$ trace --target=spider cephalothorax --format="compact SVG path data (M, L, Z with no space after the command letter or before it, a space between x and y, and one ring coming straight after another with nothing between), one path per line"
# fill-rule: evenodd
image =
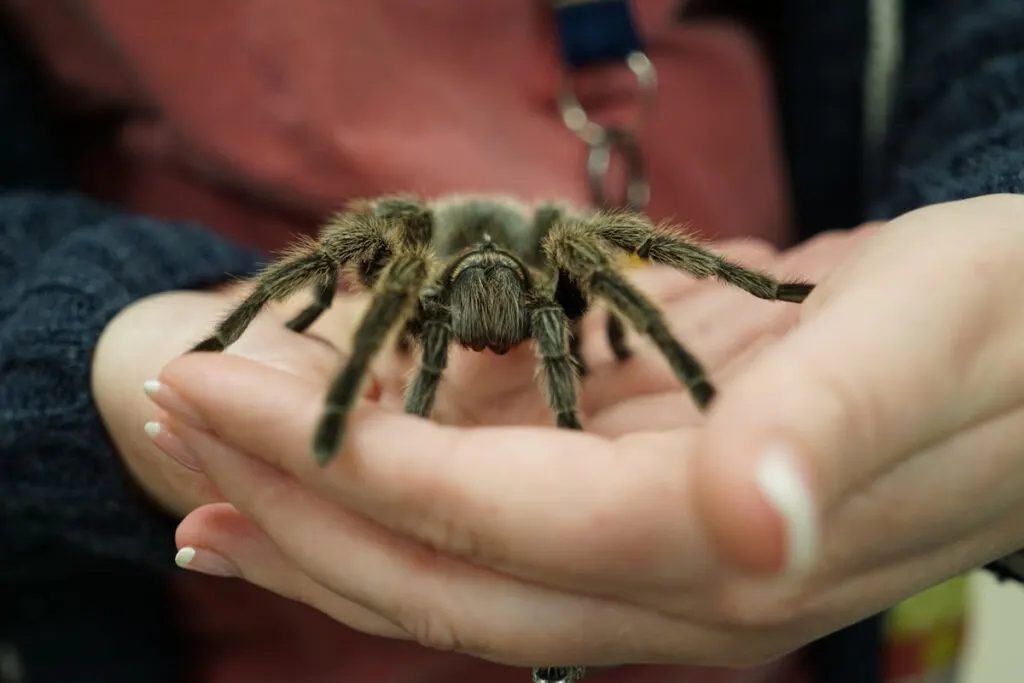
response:
M702 410L715 395L700 363L671 334L658 308L629 282L622 272L622 255L628 254L677 268L699 278L715 277L763 299L802 302L814 287L804 282L781 283L769 275L734 264L683 234L654 225L645 215L631 212L585 212L557 203L542 203L532 208L504 196L454 196L428 201L396 196L355 203L328 223L317 240L305 240L258 275L253 290L194 351L220 351L235 341L269 301L286 298L306 286L315 287L315 301L287 323L290 329L303 332L331 305L342 269L352 269L373 297L354 335L351 357L331 384L312 448L318 461L325 464L339 451L344 438L346 418L358 395L372 359L395 332L404 348L414 342L420 351L420 366L406 396L405 411L422 416L430 414L451 343L502 354L530 338L536 343L550 404L558 427L579 429L576 380L586 367L579 353L579 324L592 298L600 300L611 310L606 331L617 359L629 358L622 319L652 340Z

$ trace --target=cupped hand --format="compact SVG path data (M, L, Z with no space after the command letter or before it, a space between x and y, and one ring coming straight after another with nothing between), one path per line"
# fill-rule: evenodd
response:
M142 400L144 384L156 376L162 367L208 333L214 324L239 297L246 285L231 285L215 291L172 291L142 299L121 311L105 328L94 351L91 382L94 399L113 443L133 477L152 499L170 512L180 516L202 504L221 499L213 484L200 473L172 462L149 439L141 426L155 417L151 405ZM284 321L304 303L299 301L274 306L256 321L242 340L229 350L230 354L251 359L313 382L333 371L337 356L336 346L347 338L346 332L360 312L360 302L344 299L311 329L306 337L284 330Z
M436 647L452 647L508 662L594 661L594 651L634 628L641 630L596 658L621 662L626 647L655 630L667 634L673 619L604 594L617 580L640 581L650 599L661 590L641 569L666 549L654 529L641 530L635 522L653 515L683 523L685 534L671 545L692 559L692 567L672 579L693 582L711 566L708 542L683 491L685 455L696 432L662 430L700 423L698 415L659 357L634 341L638 354L623 368L612 362L597 318L585 350L592 369L583 390L589 434L567 434L552 429L439 427L369 401L354 417L349 450L324 471L311 464L308 435L319 414L326 376L318 384L258 364L225 357L191 357L174 362L162 377L189 408L175 411L172 428L231 503L197 509L179 528L179 545L199 548L192 567L205 571L229 571L278 593L307 603L347 624L372 633L417 639ZM653 270L636 275L643 288L667 310L677 332L692 343L718 382L726 381L796 321L796 306L769 304L725 287L692 283L676 274ZM780 259L773 250L757 243L735 244L725 249L734 259L782 273L819 279L859 240L859 232L822 237ZM439 396L438 408L450 426L489 397L502 398L516 385L525 405L540 399L530 364L520 379L495 386L454 367ZM549 584L543 588L495 573L516 568L516 552L529 546L525 577ZM488 531L464 533L458 510L480 517ZM658 472L659 454L668 448L671 477ZM695 648L712 636L691 624ZM466 363L525 362L521 359L467 359ZM398 533L368 521L366 515L396 526ZM491 410L509 420L507 408ZM616 480L624 465L632 474ZM166 408L176 402L157 395ZM510 421L528 422L523 412Z
M662 309L671 329L701 361L718 383L726 382L763 349L784 334L798 319L800 307L784 303L767 303L740 290L714 282L697 282L667 267L650 267L629 272L631 281ZM629 331L629 344L635 354L624 364L613 357L605 332L606 315L599 306L583 322L583 353L589 369L579 395L585 431L611 437L639 431L650 431L700 423L704 419L654 346ZM458 426L550 425L553 417L537 380L537 357L529 343L502 357L454 348L431 419L439 424ZM785 255L761 240L733 240L716 245L716 251L748 267L767 269L780 277L815 279L824 275L871 227L854 232L827 234ZM390 379L378 397L384 407L400 410L406 375L395 372L391 364ZM416 359L402 366L407 373Z

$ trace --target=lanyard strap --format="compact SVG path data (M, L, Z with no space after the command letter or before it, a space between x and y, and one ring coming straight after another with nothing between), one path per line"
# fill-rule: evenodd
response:
M561 90L558 97L558 107L565 125L588 146L587 174L593 201L598 207L605 208L620 205L636 210L645 210L649 201L650 193L640 141L641 128L655 103L657 92L657 76L653 64L645 52L645 45L636 24L629 0L552 0L555 19L565 71ZM635 76L638 87L638 114L633 123L626 126L603 126L592 120L574 91L572 78L574 72L608 65L621 62ZM610 199L606 190L607 178L614 153L621 155L625 163L625 187L618 200Z
M588 146L587 171L593 202L600 208L611 208L619 204L640 212L647 207L650 193L639 138L640 128L654 103L657 91L656 70L644 50L644 43L636 26L629 0L552 0L565 72L557 104L565 125ZM640 97L639 115L631 126L603 126L592 120L574 92L572 80L573 72L618 62L624 64L636 77ZM585 675L586 668L581 666L534 668L532 676L534 683L574 683ZM626 186L620 200L610 200L604 188L614 152L622 155L626 166Z
M570 68L578 69L609 62L621 62L634 52L643 52L644 45L633 18L631 8L626 0L553 0L555 18L561 44L561 51L565 62Z

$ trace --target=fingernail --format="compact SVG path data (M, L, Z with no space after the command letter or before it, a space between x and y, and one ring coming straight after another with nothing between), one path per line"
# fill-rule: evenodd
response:
M188 446L162 423L155 421L149 421L144 426L144 430L147 435L159 449L186 468L199 472L201 468L198 461Z
M180 549L175 556L175 563L178 567L211 575L225 577L233 577L241 575L236 565L226 558L209 550L187 546Z
M184 423L199 429L206 429L206 425L199 414L171 388L157 380L149 380L143 383L143 389L147 396L157 405Z
M795 465L797 459L790 449L777 445L766 449L759 462L756 471L756 482L769 504L776 509L784 523L786 544L784 572L788 574L803 574L814 568L819 550L819 520L814 498L806 482Z

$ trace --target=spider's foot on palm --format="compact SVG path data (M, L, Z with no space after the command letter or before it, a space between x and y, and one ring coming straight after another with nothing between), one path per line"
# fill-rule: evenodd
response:
M582 430L582 426L578 415L574 412L557 413L556 420L556 427L564 429Z
M694 401L700 410L704 411L709 407L716 394L716 390L707 379L701 379L691 385L689 389Z
M322 466L326 465L336 456L343 446L347 429L347 416L336 410L328 409L323 413L317 426L313 442L313 451L316 462Z
M192 347L189 352L220 352L225 349L225 345L215 336L211 336Z
M777 289L776 299L780 301L795 303L802 303L813 290L815 285L808 283L780 283Z

